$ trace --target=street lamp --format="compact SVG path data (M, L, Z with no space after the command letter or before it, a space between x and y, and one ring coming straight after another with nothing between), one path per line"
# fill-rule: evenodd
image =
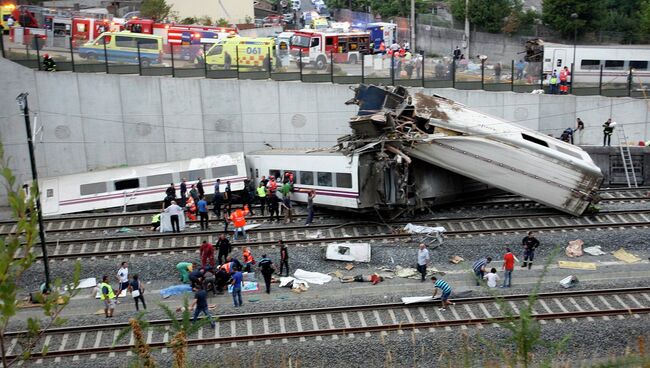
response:
M33 182L38 189L38 179L34 151L32 132L29 116L28 98L27 100L28 93L24 92L16 97L16 101L24 117L27 135L28 148L29 150L32 175ZM43 221L40 198L40 191L36 197L36 207L38 219L39 230L39 234L41 245L43 258L45 277L45 290L49 290L50 286L50 278L48 257L45 238Z

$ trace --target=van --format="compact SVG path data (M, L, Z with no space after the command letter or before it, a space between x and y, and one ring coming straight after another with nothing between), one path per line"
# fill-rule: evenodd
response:
M206 64L211 70L236 68L243 69L266 69L266 62L271 63L273 58L272 50L275 48L275 40L270 38L231 37L219 41L210 48L206 55ZM226 63L226 55L228 55L229 63Z
M153 64L162 64L163 48L162 36L138 33L134 33L127 31L119 32L104 32L93 41L87 43L78 49L80 57L89 60L104 60L104 46L106 50L106 61L126 63L136 63L140 62L143 67L147 67Z

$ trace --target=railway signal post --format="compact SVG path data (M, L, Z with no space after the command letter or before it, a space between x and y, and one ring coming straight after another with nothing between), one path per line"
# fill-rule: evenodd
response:
M33 181L34 185L38 188L38 180L37 169L35 159L33 141L31 125L29 117L28 96L28 92L24 92L17 96L16 100L20 109L23 114L25 122L27 136L27 140L30 157L30 161ZM48 256L46 243L45 239L43 219L40 198L40 191L35 198L39 229L39 234L41 245L43 258L45 277L45 290L49 290L50 284L50 278Z

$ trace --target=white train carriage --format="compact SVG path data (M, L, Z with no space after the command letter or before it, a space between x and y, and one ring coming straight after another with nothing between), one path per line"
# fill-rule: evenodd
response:
M646 45L575 45L575 66L573 74L573 81L577 84L598 84L601 80L600 71L602 66L602 84L628 84L629 69L633 69L633 81L635 89L639 81L645 83L650 82L650 46ZM559 71L566 66L571 70L571 65L574 61L574 46L554 43L543 43L543 71L546 76L555 70Z
M230 181L232 191L243 190L246 173L244 154L239 152L186 160L119 168L40 179L41 200L44 215L55 215L135 205L162 201L165 195L165 190L173 182L178 192L181 179L186 177L188 189L201 178L206 194L213 194L215 181L221 178L221 190L225 190L226 182Z

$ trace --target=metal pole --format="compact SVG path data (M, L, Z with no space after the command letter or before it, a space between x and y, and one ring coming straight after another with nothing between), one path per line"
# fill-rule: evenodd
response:
M73 47L73 41L71 36L69 39L70 52L71 62L72 72L75 72L74 52Z
M456 82L456 60L452 60L452 88L455 88Z
M630 97L631 95L631 90L633 75L633 70L631 67L629 70L627 92L627 96Z
M6 58L4 46L4 35L2 31L0 31L0 46L2 58Z
M574 69L575 65L573 62L571 65L571 70L569 75L570 79L570 94L573 94L573 90L574 74Z
M33 181L37 190L41 190L38 187L38 178L34 152L32 132L29 116L28 98L27 100L28 93L24 92L19 95L16 99L23 113L27 135L27 140L30 157L30 161ZM49 263L46 243L45 238L44 228L40 198L40 192L38 192L36 198L36 205L39 227L39 235L41 243L45 276L45 289L49 291L50 282Z
M415 45L416 41L415 32L415 0L411 0L411 9L410 18L411 24L410 50L416 51Z
M37 63L37 67L39 71L43 69L41 69L40 55L40 51L38 45L38 39L35 37L32 39L36 40L35 47L36 45Z
M137 53L138 59L139 75L142 76L142 68L140 52L140 46L138 41L137 46Z
M511 92L514 92L514 77L515 71L514 64L514 60L515 59L511 60Z
M331 83L334 83L334 78L333 80L334 75L333 71L334 65L333 54L333 50L330 50L330 75Z
M544 90L543 80L544 82L544 76L543 63L540 62L540 89Z
M268 56L269 54L268 61L268 66L267 64L268 70L268 75L269 79L272 79L272 64L271 55L272 50L271 47L268 47Z
M207 78L207 57L206 44L202 44L203 50L203 63L204 73L204 77Z
M602 84L603 70L603 66L601 63L600 68L599 77L598 92L599 90L598 95L602 95Z
M236 45L236 53L237 69L237 79L241 78L240 77L240 69L238 53L238 45Z
M394 50L392 54L391 52L391 63L390 67L391 73L391 85L394 86L395 84L395 72L394 59L394 55L395 53Z
M485 59L482 59L481 62L481 89L484 90L484 84L485 86L484 79L484 75Z
M361 55L361 65L362 69L361 74L361 82L364 83L365 83L365 55Z
M303 80L303 70L302 53L302 49L300 49L299 52L299 67L300 77L301 83Z
M172 73L172 77L175 77L175 69L174 58L173 47L174 45L170 43L170 49L171 61Z
M421 79L422 87L424 87L425 81L425 76L424 78L425 72L425 58L424 51L423 51L420 53L421 57L421 64L420 68L421 74ZM417 65L416 66L417 68Z
M105 62L105 70L108 75L109 73L109 69L107 55L106 40L104 37L103 39L104 56Z

